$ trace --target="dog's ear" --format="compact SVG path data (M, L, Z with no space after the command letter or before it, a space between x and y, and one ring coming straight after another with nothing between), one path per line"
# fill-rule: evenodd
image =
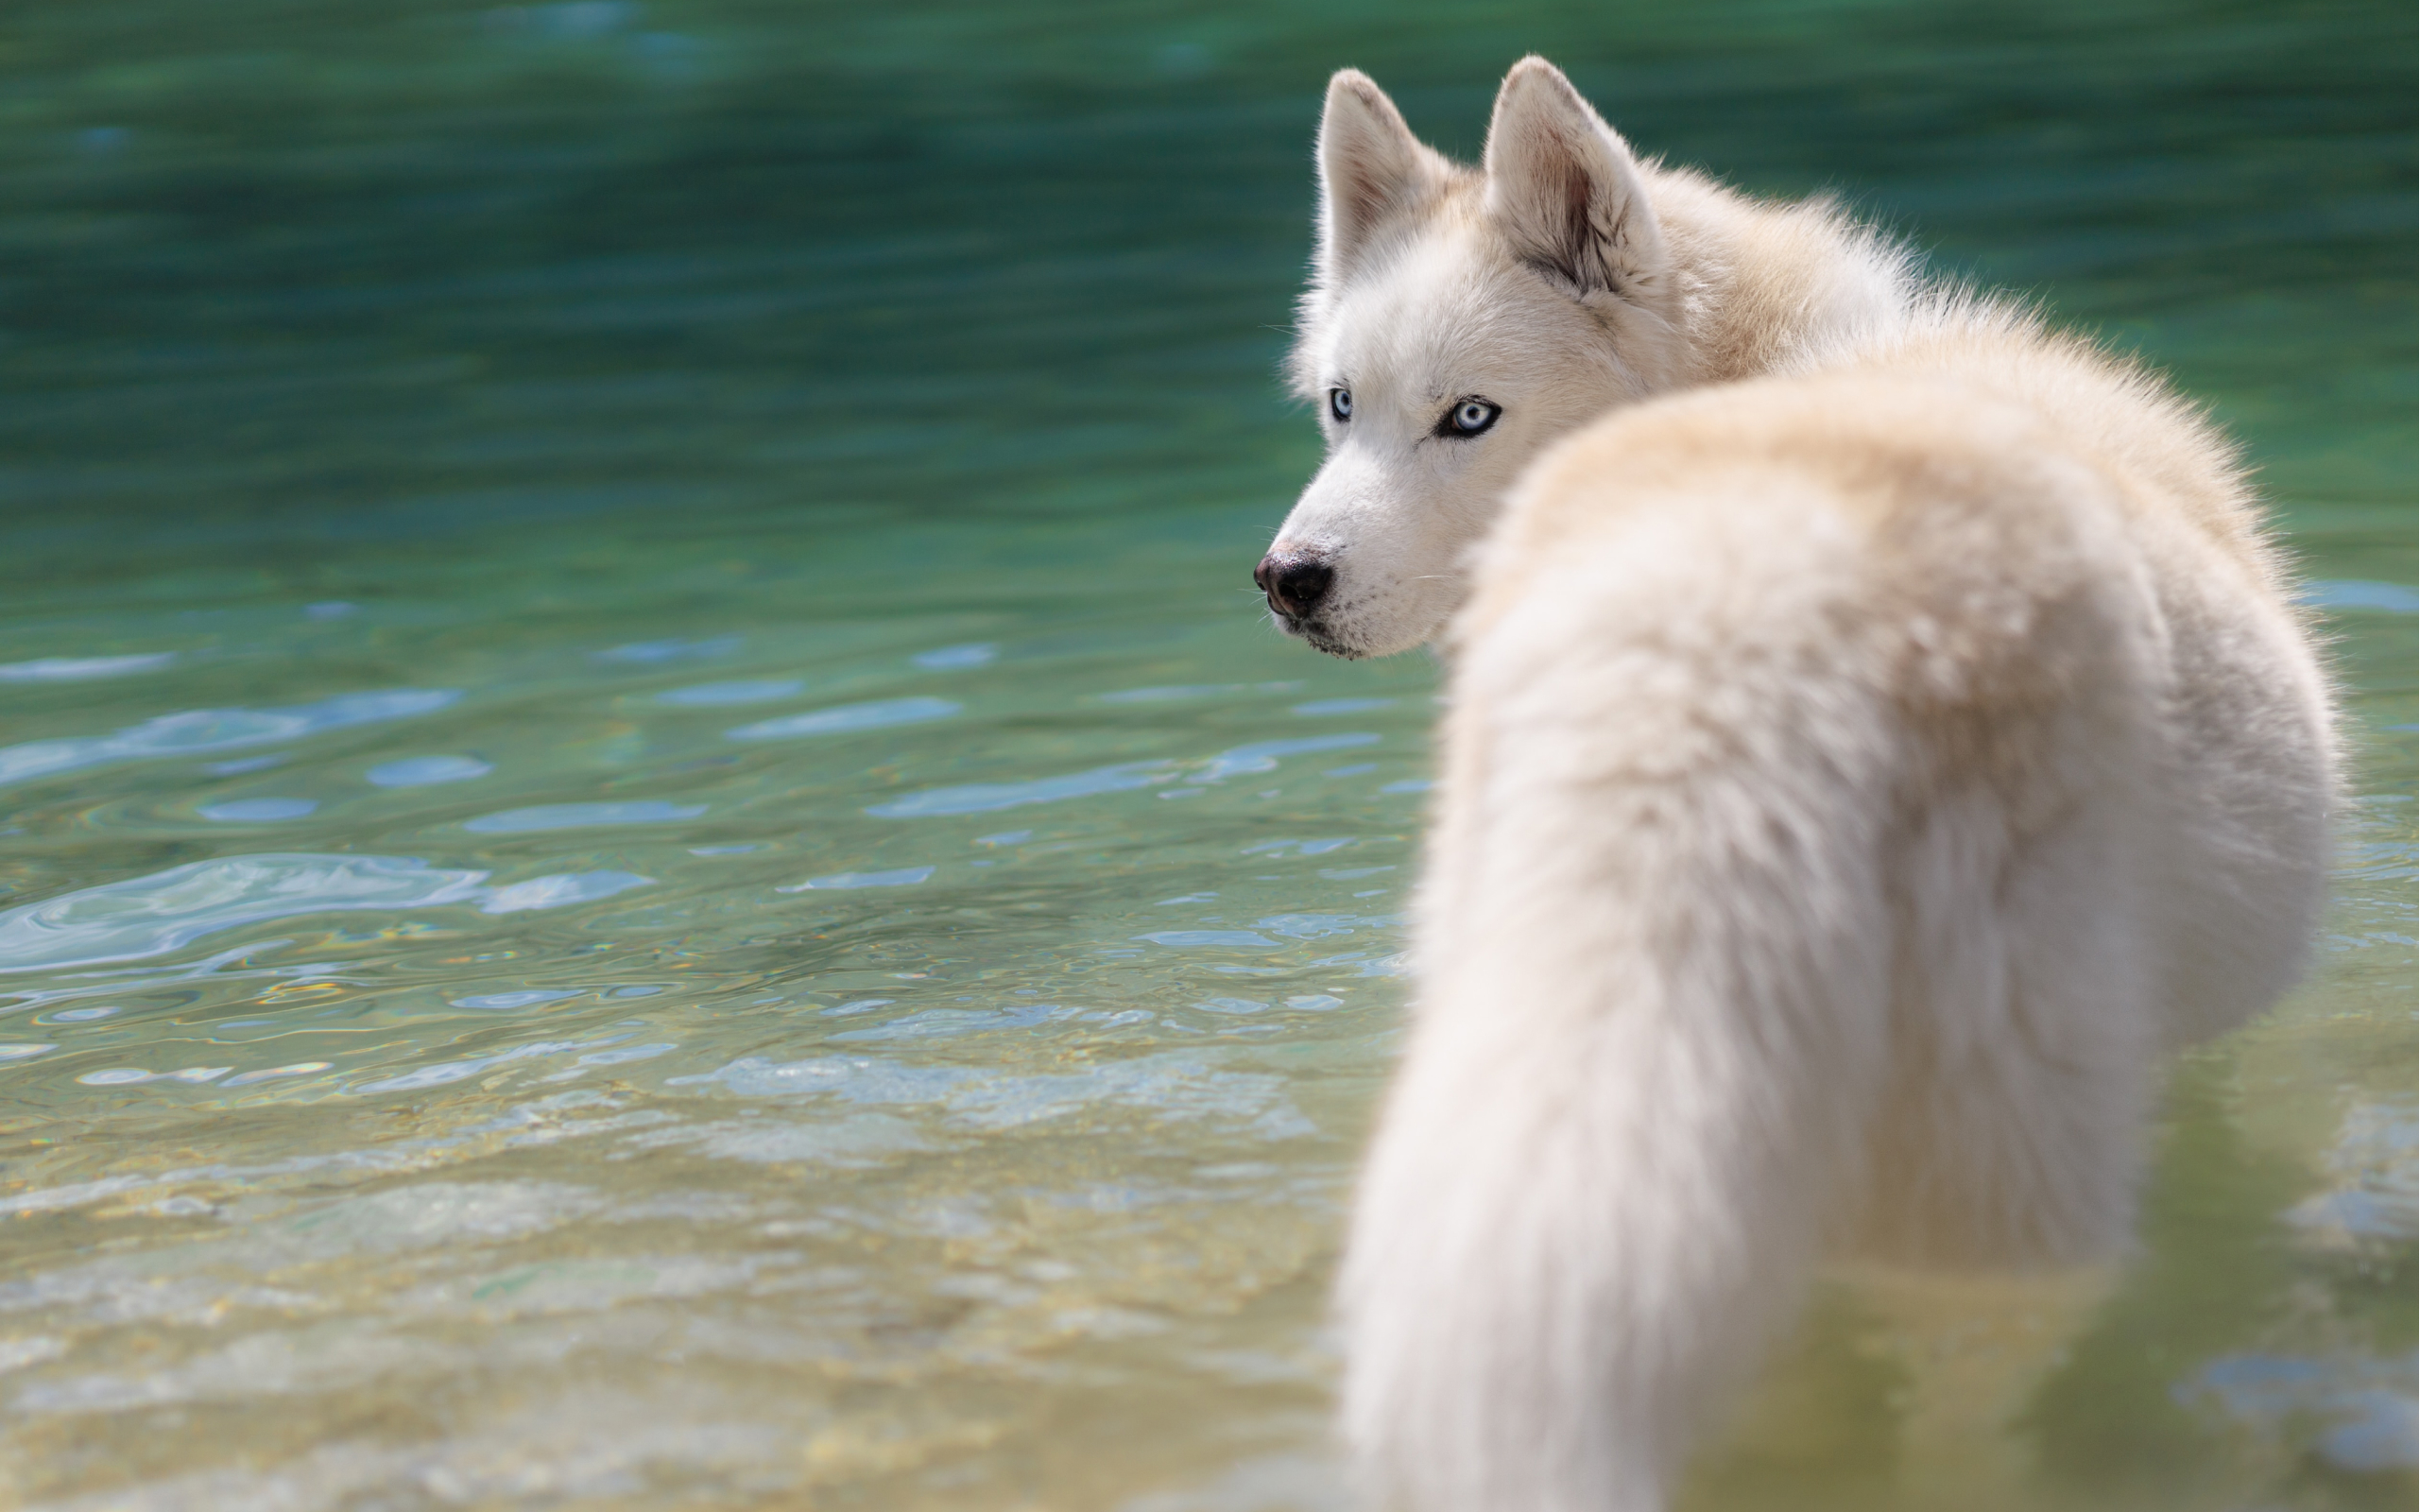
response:
M1495 104L1485 153L1486 209L1523 260L1567 282L1583 297L1605 291L1634 301L1659 293L1664 266L1663 240L1636 161L1627 145L1603 121L1560 71L1542 59L1532 55L1510 69Z
M1388 220L1422 207L1447 183L1450 171L1444 160L1415 138L1395 105L1369 77L1352 68L1338 71L1330 81L1317 146L1321 194L1318 264L1322 283L1331 289L1342 284L1379 231Z

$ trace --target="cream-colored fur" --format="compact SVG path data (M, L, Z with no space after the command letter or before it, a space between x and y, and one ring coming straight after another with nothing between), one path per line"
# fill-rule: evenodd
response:
M1347 655L1415 645L1452 620L1440 788L1417 908L1416 1023L1362 1180L1341 1286L1347 1437L1380 1503L1461 1512L1641 1512L1661 1506L1688 1448L1742 1382L1827 1253L1981 1268L2068 1263L2122 1246L2161 1053L2244 1021L2293 979L2322 895L2333 761L2327 690L2232 448L2154 377L2005 305L1921 286L1896 252L1823 207L1759 205L1695 176L1641 166L1548 64L1527 60L1505 81L1480 175L1419 148L1366 78L1339 75L1322 130L1323 251L1296 367L1307 390L1350 384L1355 403L1275 554L1318 552L1336 581L1306 638ZM1474 395L1502 411L1479 437L1431 436L1428 412Z

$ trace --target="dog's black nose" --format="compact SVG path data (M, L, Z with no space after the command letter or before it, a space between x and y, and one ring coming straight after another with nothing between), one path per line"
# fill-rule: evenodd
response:
M1302 619L1313 613L1331 587L1335 574L1330 565L1313 558L1279 557L1274 553L1262 558L1253 573L1254 582L1263 591L1273 610L1291 619Z

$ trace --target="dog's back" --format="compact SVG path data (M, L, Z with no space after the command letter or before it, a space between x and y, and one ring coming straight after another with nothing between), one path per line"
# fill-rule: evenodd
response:
M2000 1266L2103 1254L2124 1235L2158 1052L2256 1013L2293 977L2320 898L2332 761L2326 691L2228 447L2154 379L2000 307L1947 297L1816 370L1701 389L1628 409L1562 442L1530 470L1486 547L1456 630L1439 802L1420 900L1418 1021L1364 1180L1344 1281L1349 1431L1382 1490L1415 1507L1657 1507L1687 1442L1791 1312L1816 1259L1843 1243L1897 1259Z

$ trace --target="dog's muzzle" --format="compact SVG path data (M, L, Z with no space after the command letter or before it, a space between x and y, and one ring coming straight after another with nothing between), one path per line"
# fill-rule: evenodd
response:
M1329 593L1335 576L1332 567L1323 560L1306 556L1281 555L1273 551L1262 558L1253 573L1254 583L1262 591L1273 612L1296 625L1313 616Z

